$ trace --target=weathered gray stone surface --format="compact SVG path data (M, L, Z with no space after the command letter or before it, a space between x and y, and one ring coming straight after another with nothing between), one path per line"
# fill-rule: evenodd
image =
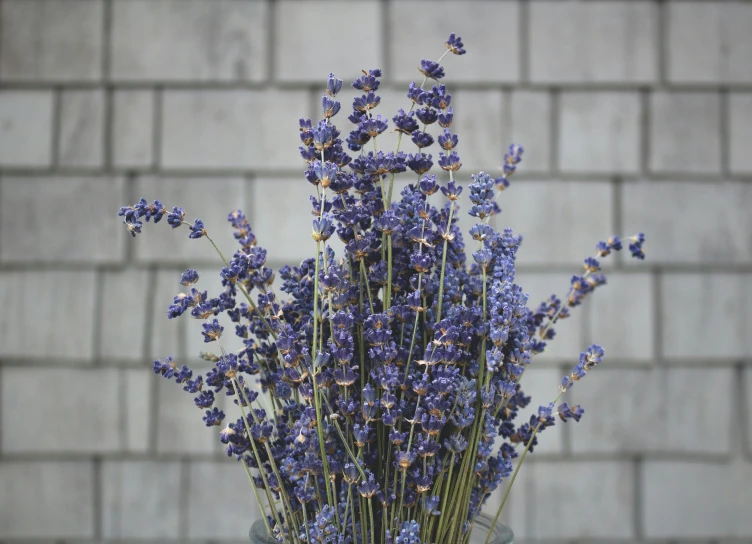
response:
M383 68L382 103L374 112L390 121L399 108L410 109L405 85L423 79L416 69L421 58L438 59L450 31L462 35L468 54L443 58L454 114L462 166L459 225L465 231L477 221L467 215L469 176L483 170L497 177L510 142L527 149L510 188L497 198L503 211L491 224L523 235L516 278L534 307L553 293L563 298L599 239L645 232L647 261L632 260L626 251L602 260L609 282L556 327L558 335L528 369L521 384L533 398L520 421L554 398L560 380L592 342L605 346L605 360L561 399L585 407L583 419L549 428L520 472L501 520L512 525L522 544L749 544L752 465L752 111L752 3L737 1L685 0L598 1L514 0L0 0L0 361L0 540L1 544L240 543L258 512L241 466L224 455L215 429L207 429L181 385L153 376L152 361L169 356L206 374L196 354L205 349L199 320L165 318L186 267L200 271L199 289L218 294L220 260L207 240L188 240L188 230L149 222L133 240L115 215L120 206L145 198L185 208L188 222L200 217L226 257L237 247L226 219L229 211L242 208L274 268L312 257L310 193L299 152L299 118L317 119L328 73L345 79L337 125L345 138L353 126L346 119L357 91L348 85L365 69ZM395 150L399 136L390 130L377 138L378 150ZM220 394L217 403L232 419L240 417L231 401ZM225 349L241 346L226 319ZM507 483L488 500L487 512L494 512ZM409 173L396 179L396 192L416 178ZM414 153L414 143L402 137L400 151ZM343 243L333 238L330 245L341 255Z

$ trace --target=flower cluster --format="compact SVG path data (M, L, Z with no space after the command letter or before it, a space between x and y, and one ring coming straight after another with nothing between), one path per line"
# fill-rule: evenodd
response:
M207 427L216 427L227 454L242 463L261 506L268 532L284 543L453 543L465 541L484 503L505 479L512 483L526 454L534 451L540 432L560 421L579 421L585 410L558 400L604 358L601 346L591 345L559 386L557 398L540 406L529 419L517 417L530 403L520 384L527 367L555 336L555 325L605 281L599 260L624 247L618 236L599 243L562 299L554 295L536 307L529 307L527 293L515 281L515 260L522 240L509 229L496 231L489 219L501 212L494 195L507 187L521 160L523 147L510 145L499 177L482 172L470 176L468 214L478 222L466 233L459 231L460 139L453 129L452 95L440 81L445 75L442 58L420 62L421 83L412 82L407 91L408 106L390 118L378 113L381 69L366 70L351 85L357 92L347 119L352 125L345 139L333 121L344 108L339 98L344 84L332 74L327 79L320 120L300 119L299 128L305 180L314 187L311 258L278 270L283 296L271 290L275 276L242 211L228 215L239 248L219 271L223 288L215 297L194 287L200 279L195 270L184 271L179 282L190 291L176 295L167 312L170 319L187 314L203 322L203 340L216 349L201 356L213 366L202 376L168 358L154 362L154 372L181 385L194 399ZM166 215L171 228L187 227L189 237L214 242L202 221L186 222L184 209L143 200L118 212L134 237L150 219L157 223ZM376 141L389 128L399 134L396 151L379 151ZM461 38L451 34L444 55L466 53ZM629 238L628 248L636 258L643 258L644 235ZM226 351L221 340L234 331L244 346L238 351ZM230 398L237 414L231 417L219 408L221 394ZM345 254L336 257L328 241L335 235L345 244ZM395 178L400 173L408 182L395 192ZM440 178L430 172L435 164L443 172ZM415 146L407 152L400 150L402 143Z

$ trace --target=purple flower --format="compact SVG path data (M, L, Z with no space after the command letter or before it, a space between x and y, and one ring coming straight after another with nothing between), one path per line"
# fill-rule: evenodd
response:
M221 336L224 328L219 324L218 320L214 319L211 323L206 323L202 325L203 329L202 335L204 336L204 342L209 343L207 342L217 341Z
M199 280L199 276L197 272L192 269L187 269L181 276L181 284L185 286L189 286L195 284Z
M446 43L447 48L453 53L457 55L464 55L466 52L461 37L457 36L453 33L451 33Z
M420 66L419 71L425 76L430 79L438 80L444 77L445 73L443 67L437 63L429 60L423 59Z
M342 88L343 82L341 79L336 79L333 73L330 73L328 77L327 83L327 87L326 91L329 96L333 97L337 95Z

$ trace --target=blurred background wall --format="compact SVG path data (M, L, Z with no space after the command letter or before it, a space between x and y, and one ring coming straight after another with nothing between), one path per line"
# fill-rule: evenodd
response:
M507 517L522 542L707 543L752 542L752 44L752 3L727 1L480 1L0 0L0 538L1 542L243 541L256 511L244 473L228 458L180 388L150 374L150 360L168 355L192 364L202 346L198 322L165 319L182 271L190 264L204 274L203 287L218 285L218 262L208 244L159 224L132 241L114 213L141 196L187 207L189 220L200 216L228 252L234 245L225 221L227 211L243 207L273 264L296 263L311 254L308 190L298 152L298 117L316 117L325 79L331 70L349 82L363 69L383 67L382 116L409 106L404 92L421 58L437 59L451 30L465 38L467 56L446 58L446 83L453 93L463 181L479 169L498 174L504 150L513 141L526 146L524 160L510 190L499 197L504 211L495 223L524 233L518 276L535 303L554 292L562 296L596 241L614 233L646 232L648 260L643 264L617 256L608 261L609 285L560 327L558 339L523 380L537 404L549 402L561 377L592 340L604 344L608 359L571 393L587 409L583 422L552 428L518 481Z

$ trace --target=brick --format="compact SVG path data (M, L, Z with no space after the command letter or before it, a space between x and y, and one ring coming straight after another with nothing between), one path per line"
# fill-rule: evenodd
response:
M634 480L632 464L627 462L592 462L540 462L523 468L531 471L533 480L530 500L535 506L529 514L531 518L529 535L531 539L542 539L587 538L598 540L609 538L634 538L634 529L632 519L634 507ZM583 504L587 504L587 515L583 515ZM594 502L593 497L599 497Z
M310 238L312 215L312 209L308 194L315 194L315 189L301 176L297 178L264 178L254 179L251 183L251 198L252 206L249 220L260 246L268 248L268 261L297 265L305 258L313 257L315 250L315 242ZM284 220L280 221L280 213L284 213Z
M192 223L198 217L204 221L207 230L225 256L230 257L237 246L227 222L228 213L236 209L244 207L246 197L244 180L238 177L226 178L173 177L167 176L157 178L150 176L139 178L136 183L136 195L161 200L170 211L176 205L186 209L185 221ZM195 268L200 262L209 263L220 268L221 260L207 239L188 239L189 232L186 226L172 230L164 218L161 223L154 225L145 223L144 236L127 240L135 245L134 252L136 261L166 263L188 263ZM179 287L179 273L175 278L175 288Z
M267 72L267 2L239 2L231 0L219 0L208 4L199 0L116 0L113 5L112 38L112 80L163 81L263 81Z
M275 43L274 50L274 75L278 80L288 82L316 82L323 92L328 74L332 72L348 83L359 77L360 71L383 67L382 48L383 34L379 28L382 6L380 2L373 0L364 0L356 2L322 0L317 2L283 1L275 3L276 14L274 28ZM312 46L310 29L336 28L336 31L316 32L315 46Z
M180 473L181 465L173 460L167 462L116 461L104 463L102 469L102 531L104 539L177 539L179 535L180 481Z
M639 171L641 162L640 143L640 126L641 110L639 94L630 92L566 92L561 94L560 105L560 119L558 124L559 160L560 169L565 172L609 173L617 172L632 173Z
M468 54L457 58L450 53L443 61L450 82L518 82L520 77L520 34L520 10L517 2L489 2L472 0L468 2L436 2L428 9L422 1L407 1L393 2L389 14L390 38L389 42L390 64L394 74L385 73L386 77L408 82L412 80L422 81L423 77L418 71L421 59L437 60L444 51L442 41L453 32L462 37L467 45ZM431 36L431 39L416 39L416 36Z
M664 356L670 361L706 363L710 360L732 360L748 356L752 351L752 340L746 325L752 317L748 314L752 306L752 292L749 274L707 274L689 273L685 274L666 274L661 277L661 316L663 332L662 344Z
M101 75L103 4L102 0L75 0L63 2L52 0L33 1L21 0L9 0L3 3L3 15L0 30L0 77L6 81L97 81Z
M457 150L463 164L459 177L467 179L471 174L482 170L495 176L499 176L504 153L509 144L502 141L503 111L501 90L470 90L464 89L454 94L453 107L455 114L452 130L460 138ZM438 145L433 151L435 161L438 161Z
M148 307L149 314L148 319L150 323L149 332L150 336L147 351L150 360L171 356L175 358L183 356L184 342L180 338L184 338L185 324L186 320L191 319L190 315L179 319L168 319L167 311L177 293L182 292L182 287L179 283L181 272L175 268L174 270L159 270L156 274L156 283L153 296Z
M739 461L724 464L716 463L681 461L647 461L642 470L641 484L643 492L641 504L645 535L649 538L749 538L752 533L752 519L748 514L748 507L752 499L752 491L748 484L752 475L752 464Z
M646 273L630 274L616 274L608 273L607 278L607 285L600 287L592 296L588 302L589 340L585 344L598 343L605 348L609 360L625 360L639 362L651 362L654 356L655 334L656 327L653 308L654 293L652 276Z
M52 93L48 91L24 91L2 90L0 94L0 164L4 167L45 167L50 166L52 159L53 105Z
M173 90L165 92L163 99L162 150L162 163L165 168L186 169L192 168L199 169L303 169L298 149L299 143L298 118L307 117L310 109L307 92L291 90L258 91L246 90Z
M615 369L608 367L608 352L603 366L592 372L568 394L568 401L581 404L586 412L581 423L571 426L573 453L645 454L690 453L713 455L728 454L731 448L731 427L728 423L732 418L732 399L728 396L733 387L733 370L729 368L707 370L703 368ZM687 391L692 391L692 401L687 403Z
M648 2L532 2L530 8L530 81L541 83L650 83L656 81L658 67L658 18L657 7Z
M752 94L746 93L731 93L729 97L728 114L728 122L730 134L729 153L729 166L732 173L747 174L752 173L752 158L748 151L752 145Z
M149 445L150 428L152 424L154 410L153 385L155 380L160 379L144 367L136 369L121 370L120 378L123 385L124 407L124 430L122 447L124 451L131 453L147 453Z
M219 447L218 427L211 429L207 428L202 420L205 411L196 407L193 402L194 395L183 391L182 386L176 383L154 375L152 379L158 379L156 422L157 428L157 452L161 454L209 454L215 452ZM194 367L194 374L206 372ZM216 398L224 397L224 393L219 393ZM177 363L182 364L180 360L176 358Z
M59 165L63 167L102 167L104 159L104 131L105 105L103 92L98 90L76 90L72 91L63 91L61 95L60 134L58 141L58 149Z
M672 172L682 172L702 174L717 173L721 167L720 108L719 95L711 93L676 92L678 93L656 92L651 95L650 102L651 113L650 120L650 144L649 169L655 173Z
M93 354L95 277L93 272L52 270L43 272L42 271L7 271L0 273L0 301L2 307L24 309L14 313L7 313L0 318L0 356L8 358L49 358L53 362L68 359L91 361ZM31 303L31 301L45 301L42 303Z
M0 495L0 534L5 538L94 538L94 473L92 463L65 461L43 462L26 461L14 462L5 460L0 463L0 488L4 490Z
M546 92L520 90L511 93L511 130L512 136L509 143L516 143L525 147L523 162L519 168L520 172L548 172L551 167L551 128L552 112L551 95Z
M148 167L152 165L153 159L153 137L154 95L152 91L132 90L118 90L113 95L112 146L113 164L117 167Z
M613 193L611 186L605 182L523 181L514 183L511 189L505 192L499 201L503 212L491 220L498 227L511 227L517 235L523 235L523 241L519 250L517 262L521 264L565 264L572 267L573 272L580 270L582 259L593 254L596 242L613 233L612 203Z
M560 321L554 328L556 332L555 339L549 342L545 351L536 356L536 362L568 362L573 366L579 359L579 355L587 346L584 341L585 314L582 308L578 308L571 312L570 317ZM564 299L568 293L570 276L566 274L540 273L525 271L517 272L515 282L521 286L524 293L529 294L528 307L535 308L544 300L553 294L557 295L560 299ZM555 388L560 382L562 375L554 384Z
M2 448L4 452L19 453L47 453L51 452L68 453L100 453L117 451L120 446L119 430L116 423L120 416L118 397L119 383L117 370L111 369L38 369L9 367L2 371L2 402L1 427L3 434Z
M188 539L235 539L240 540L247 537L252 521L260 518L260 512L250 483L241 464L231 459L220 462L191 462L190 467L190 482L188 488ZM212 516L207 516L206 512L213 512Z
M622 186L623 217L627 234L645 232L648 239L646 249L650 263L717 263L740 264L752 262L752 218L748 212L752 207L752 188L748 184L727 181L710 183L704 182L694 183L678 181L646 182L627 183ZM666 207L669 202L674 209L682 213L668 213ZM628 264L639 266L642 262L628 258Z
M114 213L123 204L124 186L123 180L118 178L78 177L5 177L0 183L0 260L7 263L52 262L79 262L108 263L120 261L124 256L124 245L128 232ZM85 210L85 221L81 215L71 210Z
M752 21L752 6L744 3L690 2L670 2L667 6L668 23L667 42L667 76L669 81L679 83L723 84L746 83L752 82L752 68L747 61L752 53L752 40L748 31ZM696 40L699 32L702 36L702 40Z
M149 274L145 271L131 269L118 271L107 272L103 274L100 351L100 356L107 361L143 361L146 333L147 298L149 291Z

